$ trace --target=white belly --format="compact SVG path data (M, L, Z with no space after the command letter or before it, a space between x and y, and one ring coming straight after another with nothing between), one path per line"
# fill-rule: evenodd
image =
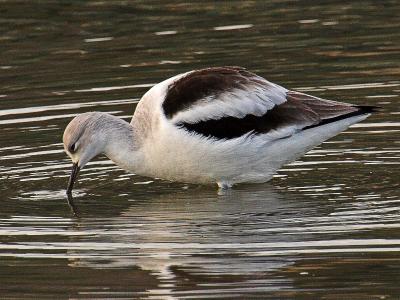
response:
M137 172L143 175L161 178L174 181L194 183L209 183L224 182L228 184L247 182L264 182L270 180L275 172L282 166L298 158L311 149L346 129L351 125L364 119L369 115L362 115L302 131L287 138L272 140L268 134L244 137L227 140L212 140L188 133L182 129L170 128L165 128L147 140L142 146L143 164Z

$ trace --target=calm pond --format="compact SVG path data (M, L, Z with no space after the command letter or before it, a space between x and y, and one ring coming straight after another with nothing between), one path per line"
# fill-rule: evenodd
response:
M146 299L256 298L267 299L398 299L400 295L400 108L400 1L220 1L24 1L2 0L0 7L0 298L27 299L103 298ZM285 167L268 184L240 186L220 196L215 187L180 184L128 174L103 157L96 159L81 172L74 194L79 218L71 213L65 194L71 163L64 152L61 140L64 128L76 114L89 111L105 111L129 120L141 95L154 84L175 74L198 68L237 64L286 87L329 99L383 107L381 111L313 150L300 160Z

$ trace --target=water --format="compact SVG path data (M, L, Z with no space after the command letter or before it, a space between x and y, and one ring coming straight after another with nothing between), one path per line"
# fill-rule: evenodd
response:
M2 204L0 212L0 295L4 298L53 299L57 298L194 299L210 298L315 299L392 299L400 297L399 177L400 139L399 102L400 6L398 1L313 1L234 1L226 2L134 1L39 1L0 1L0 187ZM167 182L126 173L101 156L82 171L76 187L75 203L80 215L74 216L67 204L65 190L71 163L63 152L61 138L65 125L78 113L89 111L106 111L129 120L140 97L153 84L180 72L214 65L240 65L286 87L323 97L355 103L382 106L382 111L313 150L299 161L284 167L270 183L258 185L242 185L220 196L215 188Z

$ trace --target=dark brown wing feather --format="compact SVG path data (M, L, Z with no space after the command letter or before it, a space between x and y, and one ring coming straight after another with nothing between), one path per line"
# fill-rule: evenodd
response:
M249 83L251 79L251 85L261 84L265 84L265 82L258 82L256 75L240 67L216 67L194 71L172 83L168 88L166 96L162 105L166 117L170 119L178 112L186 109L193 105L197 102L203 100L211 95L215 97L230 90L237 89L244 89Z
M373 112L375 108L371 106L355 106L345 103L327 100L296 92L288 91L286 97L287 101L280 105L276 106L265 114L261 116L248 115L243 118L237 118L229 116L214 120L209 120L196 123L181 123L176 124L189 131L209 137L220 139L229 139L239 137L247 133L262 134L285 127L296 127L298 131L308 129L354 116Z

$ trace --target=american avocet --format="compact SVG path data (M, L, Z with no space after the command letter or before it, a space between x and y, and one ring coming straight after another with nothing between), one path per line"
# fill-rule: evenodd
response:
M71 193L74 182L80 169L98 154L103 153L122 168L142 175L183 182L204 184L217 183L219 187L225 188L237 183L250 182L265 182L271 179L273 175L281 166L298 158L317 145L346 129L351 125L367 118L375 108L371 106L360 106L326 100L298 92L288 90L240 67L217 67L187 72L168 79L152 87L142 98L138 104L130 124L115 116L99 112L90 112L81 114L74 118L65 129L63 140L66 153L70 156L73 162L73 167L66 193Z

